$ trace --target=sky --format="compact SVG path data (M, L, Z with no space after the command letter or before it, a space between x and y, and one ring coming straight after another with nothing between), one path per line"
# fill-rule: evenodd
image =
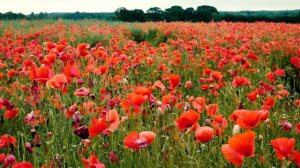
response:
M216 7L220 11L229 11L252 10L285 10L300 9L300 0L0 0L0 13L4 13L9 11L16 12L20 12L26 14L28 14L32 12L36 13L43 12L76 12L76 11L83 12L113 12L119 7L124 7L128 9L142 9L145 11L151 7L159 7L163 10L170 7L174 5L178 5L184 8L191 7L197 8L195 7L203 5L208 5Z

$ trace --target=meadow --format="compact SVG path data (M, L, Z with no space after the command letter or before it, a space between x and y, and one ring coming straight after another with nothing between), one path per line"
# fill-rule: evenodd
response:
M200 167L266 167L300 167L300 24L294 24L258 22L254 23L230 23L226 22L210 23L166 22L129 23L94 21L96 20L69 21L59 20L26 21L0 21L0 167L41 167L45 168L58 167L81 167L92 168L115 167L140 168L173 167L183 168Z

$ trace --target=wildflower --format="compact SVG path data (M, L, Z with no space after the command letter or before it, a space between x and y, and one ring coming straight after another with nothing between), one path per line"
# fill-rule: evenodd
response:
M241 166L243 163L244 157L248 156L250 157L254 157L254 153L255 149L254 145L255 139L255 133L252 131L248 131L248 132L237 134L231 138L229 139L228 144L226 144L222 145L221 150L226 160L232 163L237 166Z
M203 126L205 127L201 127L197 128L196 132L195 133L196 140L202 143L210 141L213 137L214 135L214 131L211 127Z
M276 138L278 139L271 140L271 143L276 153L278 159L281 160L289 157L291 152L292 152L295 146L295 139L293 138L290 139L286 138Z

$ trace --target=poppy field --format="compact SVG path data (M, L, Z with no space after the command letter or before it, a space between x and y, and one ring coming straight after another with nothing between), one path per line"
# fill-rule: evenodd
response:
M84 167L89 168L122 167L132 168L145 167L246 167L300 167L300 24L294 24L258 22L254 23L186 23L182 22L170 23L161 22L153 23L125 23L84 20L80 21L51 20L35 21L0 21L0 167L26 168L35 167L51 168L56 167Z

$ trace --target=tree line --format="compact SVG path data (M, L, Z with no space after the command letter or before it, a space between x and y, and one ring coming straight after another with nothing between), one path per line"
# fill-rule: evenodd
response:
M156 21L165 21L169 22L176 21L205 22L215 21L215 22L219 21L242 22L253 22L257 21L276 22L300 23L300 10L271 11L250 11L228 12L219 12L215 7L211 6L203 5L204 6L199 6L195 9L191 7L184 9L180 6L173 6L164 10L163 10L158 7L154 7L150 8L145 12L140 9L129 10L123 7L122 8L118 8L115 12L117 20L129 22L133 22Z
M146 12L140 9L136 9L130 10L123 7L117 9L115 12L99 13L73 12L75 13L47 13L43 12L37 13L32 13L28 15L25 15L21 13L5 12L7 13L0 13L0 20L8 20L25 19L30 20L53 19L57 19L59 18L73 20L91 19L108 20L130 22L162 21L170 22L175 21L202 22L219 21L242 22L253 22L258 21L277 22L296 23L300 23L300 10L271 11L246 11L232 12L218 11L215 7L211 6L203 5L204 6L199 6L195 9L191 7L184 9L180 6L173 6L164 10L158 7L153 7L149 8Z
M165 21L169 22L176 21L183 21L202 22L200 21L208 22L212 20L218 21L221 19L218 11L215 7L209 6L199 6L195 11L194 8L188 8L184 9L180 6L173 6L164 10L163 10L158 7L154 7L150 8L144 14L144 11L140 9L129 10L123 7L122 8L118 8L115 12L117 19L117 20L130 22L139 21L137 22L152 21Z

